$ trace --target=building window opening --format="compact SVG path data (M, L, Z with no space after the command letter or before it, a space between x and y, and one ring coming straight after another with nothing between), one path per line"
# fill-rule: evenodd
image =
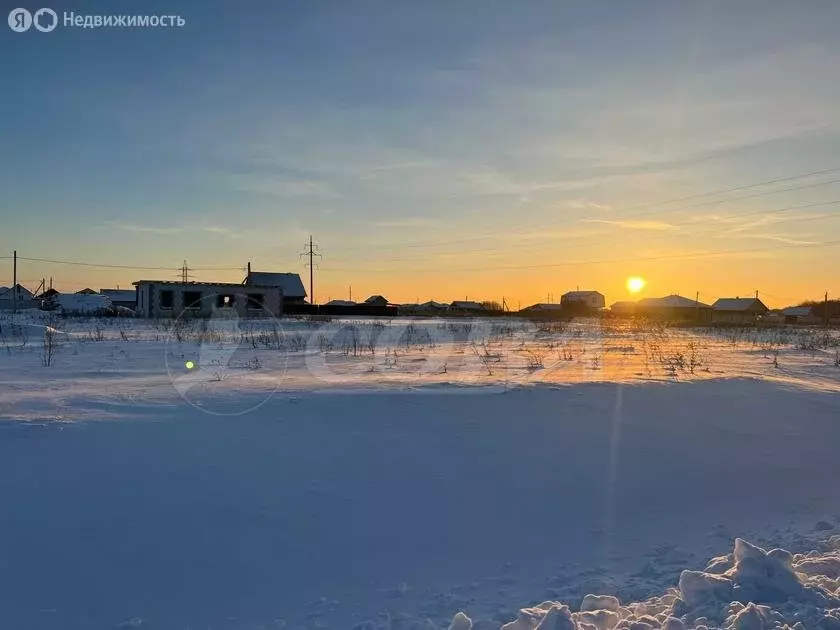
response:
M217 308L230 308L234 307L235 303L235 296L231 295L217 295Z
M185 291L183 295L184 299L184 307L188 309L199 309L201 305L200 303L202 298L201 291Z

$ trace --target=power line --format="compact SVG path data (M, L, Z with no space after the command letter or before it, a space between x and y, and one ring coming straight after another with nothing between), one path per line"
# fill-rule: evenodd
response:
M22 260L32 262L37 262L53 264L62 264L66 265L99 268L125 269L132 270L147 270L172 271L173 267L145 266L136 266L112 264L91 263L78 261L71 261L19 256L17 260ZM189 267L193 270L218 271L229 271L240 270L240 267ZM3 256L2 259L11 259L11 257Z

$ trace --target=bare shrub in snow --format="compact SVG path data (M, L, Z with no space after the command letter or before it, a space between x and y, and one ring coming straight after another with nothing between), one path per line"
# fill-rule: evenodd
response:
M57 338L58 332L53 325L55 323L53 318L50 318L48 325L45 326L42 347L42 366L47 367L52 366L58 349L58 340Z

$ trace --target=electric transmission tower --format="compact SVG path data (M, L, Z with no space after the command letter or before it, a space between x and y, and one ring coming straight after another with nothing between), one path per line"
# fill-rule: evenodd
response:
M178 275L183 283L188 283L192 276L190 268L189 268L186 260L184 260L182 267L178 271Z
M313 242L313 238L310 234L309 242L303 247L305 247L304 251L299 255L302 257L308 257L308 262L306 263L309 268L310 274L310 289L309 291L310 301L311 305L316 303L314 291L314 271L315 265L314 258L316 257L321 258L318 245Z

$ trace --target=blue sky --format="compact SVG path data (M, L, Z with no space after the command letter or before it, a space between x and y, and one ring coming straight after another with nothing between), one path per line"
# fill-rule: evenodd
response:
M169 271L97 269L26 261L19 274L28 283L49 275L68 289L128 283L143 276L173 276L180 262L231 270L196 270L197 279L233 280L249 258L257 268L305 272L298 254L310 232L322 246L318 299L385 293L393 300L479 298L534 302L578 286L593 286L620 300L626 275L645 275L650 294L701 292L707 298L762 290L778 303L839 289L836 270L840 224L837 204L812 205L840 198L840 170L684 202L666 201L840 166L839 4L835 2L400 2L187 2L153 1L53 3L60 14L178 14L187 20L184 28L82 29L61 26L51 33L0 31L0 57L4 80L0 102L0 257L16 249L24 257L173 268ZM10 264L0 259L1 285L11 282Z

